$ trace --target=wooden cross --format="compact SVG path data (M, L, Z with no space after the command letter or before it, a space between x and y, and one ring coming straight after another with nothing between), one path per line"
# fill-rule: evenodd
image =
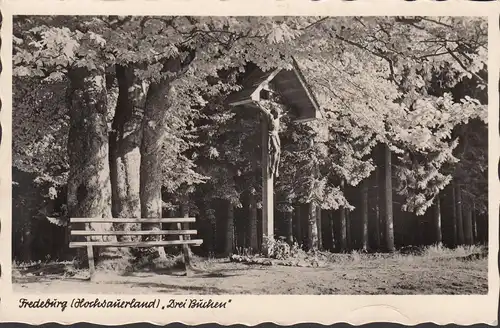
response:
M243 84L243 89L228 98L229 105L234 107L238 106L256 109L263 113L261 121L262 179L262 233L263 237L262 252L267 256L271 255L269 246L274 242L274 183L275 173L278 173L279 155L281 149L272 149L278 152L277 159L273 157L274 162L270 163L269 146L275 147L276 143L280 147L278 131L281 116L285 115L285 108L290 110L294 116L296 122L303 122L321 118L319 107L295 61L292 70L279 69L269 72L264 72L259 69L252 71ZM273 108L276 112L272 114Z

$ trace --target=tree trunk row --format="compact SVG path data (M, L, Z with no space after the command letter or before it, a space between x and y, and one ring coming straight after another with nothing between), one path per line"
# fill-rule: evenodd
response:
M160 218L162 213L161 189L162 185L161 152L166 131L165 124L171 110L175 90L172 86L172 80L165 79L150 85L146 94L145 85L134 74L134 67L124 67L117 65L116 71L119 93L111 131L108 128L107 116L113 109L108 108L105 68L101 66L91 69L80 67L72 69L67 73L70 83L69 97L70 127L68 142L68 153L70 170L68 181L68 208L70 217L101 218L124 217ZM182 68L179 59L173 59L165 64L164 71L177 72ZM101 254L120 252L120 256L124 257L126 249L111 249L99 248ZM93 230L111 230L112 224L92 224ZM161 224L142 224L142 230L161 229ZM138 228L133 225L119 227L126 230ZM158 254L164 257L165 253L162 248L158 248ZM144 236L147 240L157 238L153 236ZM131 239L125 236L120 239Z

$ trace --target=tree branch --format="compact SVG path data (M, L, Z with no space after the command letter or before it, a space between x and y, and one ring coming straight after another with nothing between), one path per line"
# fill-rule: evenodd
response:
M467 72L475 77L482 83L486 83L486 81L484 81L484 79L477 74L468 70L464 63L458 57L455 53L448 48L446 48L451 57L453 57L458 64Z

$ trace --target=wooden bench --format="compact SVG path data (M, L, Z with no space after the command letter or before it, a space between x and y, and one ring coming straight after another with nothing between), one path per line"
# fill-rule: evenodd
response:
M70 230L71 237L76 236L85 236L87 241L70 241L69 248L76 248L87 247L90 276L90 280L95 273L94 254L93 247L130 247L143 248L158 247L170 245L182 245L184 263L186 271L186 275L190 275L191 267L189 245L199 246L203 243L203 239L190 239L190 235L196 235L198 230L187 229L183 229L182 224L186 224L197 221L192 217L185 217L181 218L162 218L154 219L132 218L70 218L71 227ZM109 231L93 231L89 229L91 223L163 223L177 224L177 230L152 230L130 231L117 230ZM156 236L161 237L169 235L179 235L179 240L134 241L93 241L90 237L101 236L126 236L124 235L135 236ZM80 225L80 229L72 229L75 224ZM82 225L86 227L82 230Z

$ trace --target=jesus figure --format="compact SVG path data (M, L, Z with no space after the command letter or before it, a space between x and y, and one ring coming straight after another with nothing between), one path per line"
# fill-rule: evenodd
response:
M279 134L280 124L280 119L282 115L279 105L275 104L268 103L264 106L260 106L267 122L268 128L268 139L269 161L268 167L269 173L272 177L274 176L279 177L278 169L279 165L281 150L281 146Z

